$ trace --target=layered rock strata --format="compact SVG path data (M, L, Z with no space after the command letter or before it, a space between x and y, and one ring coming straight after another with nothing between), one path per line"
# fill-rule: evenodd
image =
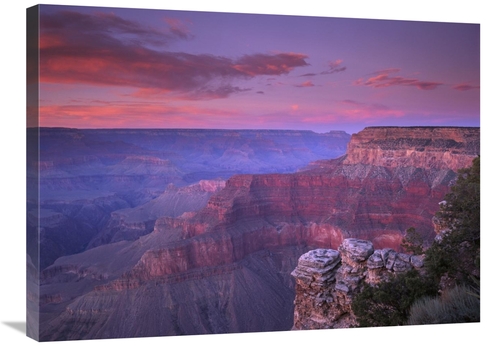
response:
M369 127L356 134L353 134L348 145L346 164L357 164L357 163L387 167L424 167L428 169L447 169L456 170L470 165L472 161L479 153L480 146L479 135L479 128L465 127Z
M178 188L172 184L168 185L166 189L157 197L145 203L140 204L133 208L125 208L112 212L108 222L94 239L88 244L87 248L91 248L105 244L125 240L135 240L153 231L157 220L164 218L174 219L178 217L187 216L203 208L213 194L221 190L226 185L224 180L219 179L217 180L202 180L194 184Z
M405 272L413 268L421 270L423 263L423 256L409 255L387 248L374 250L373 244L369 241L352 238L346 238L337 250L329 249L315 249L304 254L299 258L298 265L291 274L296 280L296 296L294 302L294 322L293 329L307 330L314 329L347 328L357 326L356 318L351 309L351 304L355 295L359 293L363 282L374 285L399 273Z
M160 217L176 217L185 212L194 212L205 206L208 199L220 187L221 183L215 184L216 180L222 181L236 174L247 173L278 173L293 172L314 160L337 157L344 154L350 135L341 130L320 134L312 131L276 130L161 129L81 129L59 128L27 128L27 135L30 143L27 164L27 197L28 239L30 254L38 251L39 226L44 229L40 239L40 255L32 256L36 266L40 257L40 269L44 269L59 257L73 254L111 242L136 239L153 231L154 221ZM39 216L39 209L44 213Z
M351 146L345 157L313 163L308 170L289 174L248 174L232 176L221 190L212 195L204 209L175 218L163 217L155 220L154 231L134 241L122 241L97 247L77 255L60 258L42 274L41 294L52 301L42 308L50 317L42 328L44 340L66 339L285 330L292 329L295 292L292 271L297 265L300 255L316 248L337 249L338 256L329 251L300 260L305 269L316 257L323 260L309 266L315 275L297 269L297 306L308 307L296 313L298 320L296 328L305 329L323 326L326 321L335 320L333 327L351 326L354 322L350 309L351 299L362 281L377 282L386 276L419 264L420 259L395 252L405 231L410 226L433 240L435 236L432 217L456 176L456 169L469 166L474 154L479 155L479 129L455 128L457 138L467 138L463 145L444 146L435 151L434 161L430 156L419 160L421 147L404 140L409 132L403 128L396 140L396 130L366 129L373 140L363 142L367 153L378 152L377 161L357 156L357 146ZM414 163L391 166L389 158L396 151L415 157ZM421 137L427 136L431 143L438 141L435 134L446 135L433 128L418 128ZM455 160L429 168L427 164L441 159L446 151L454 151ZM460 155L464 156L463 167L456 164ZM127 313L132 309L140 313L141 318L135 319L139 315ZM381 138L387 138L384 146L377 142ZM393 139L379 133L393 133ZM448 143L447 137L440 137L441 141Z

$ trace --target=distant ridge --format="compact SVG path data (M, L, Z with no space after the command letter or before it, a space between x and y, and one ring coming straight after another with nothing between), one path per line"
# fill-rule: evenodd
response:
M481 127L477 126L368 126L364 128L366 129L375 128L408 128L412 129L417 128L458 128L473 129L477 129Z
M212 128L83 128L61 127L27 127L28 130L38 129L43 130L77 131L99 131L103 132L112 131L160 131L174 131L197 132L208 132L212 131L227 132L242 132L253 133L257 132L276 133L284 132L297 133L311 133L321 135L326 135L336 133L348 133L343 130L332 130L324 132L317 132L312 130L292 129L234 129Z

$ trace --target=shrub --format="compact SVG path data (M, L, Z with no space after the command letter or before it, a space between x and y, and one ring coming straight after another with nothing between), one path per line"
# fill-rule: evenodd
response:
M471 168L460 170L455 184L445 198L446 203L441 204L441 209L436 216L450 229L441 238L424 251L421 236L412 228L407 230L402 246L407 252L414 254L424 254L425 275L421 275L415 270L396 275L388 281L372 286L365 284L359 294L353 298L352 309L360 327L379 326L391 326L409 324L453 323L479 321L479 265L480 243L480 158L476 157ZM439 284L443 277L451 278L458 286L454 289L444 291L438 298ZM462 285L476 285L476 290L467 289Z
M449 230L440 241L436 241L426 250L425 265L429 274L433 276L438 280L442 275L446 274L460 284L471 284L470 278L472 274L479 278L480 232L480 157L473 159L473 164L470 168L461 170L456 182L450 193L446 195L445 200L436 216L442 220L444 224L448 226Z
M422 235L416 231L414 227L411 227L406 230L405 235L401 243L401 246L404 250L407 253L415 255L420 255L424 253L424 249L423 246L424 240Z
M408 325L437 324L447 323L480 322L480 300L477 295L473 294L470 289L463 285L459 285L449 290L443 292L440 297L425 297L418 300L413 304L409 312Z
M352 309L360 327L389 326L404 325L409 315L410 308L415 301L421 297L437 295L437 286L434 281L430 280L426 277L422 277L416 270L411 270L407 272L395 275L392 279L381 283L375 286L371 286L367 284L363 286L361 292L353 298Z

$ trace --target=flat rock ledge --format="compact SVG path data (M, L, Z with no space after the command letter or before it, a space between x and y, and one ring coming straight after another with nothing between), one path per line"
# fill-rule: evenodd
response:
M315 249L304 254L299 258L298 265L292 273L292 274L296 279L315 287L322 287L329 284L334 280L335 270L341 261L340 252L332 249Z

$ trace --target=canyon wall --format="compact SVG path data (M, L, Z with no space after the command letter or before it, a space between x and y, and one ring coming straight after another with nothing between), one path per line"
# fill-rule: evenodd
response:
M479 154L480 144L478 128L435 127L369 127L358 133L353 135L348 145L348 154L345 164L364 164L395 168L408 167L421 167L427 169L450 169L455 171L461 168L469 166L473 158Z
M41 295L48 298L42 310L51 312L41 329L44 339L64 339L285 330L292 329L296 282L290 274L296 267L301 255L317 248L350 248L343 245L347 239L356 238L359 243L369 243L376 249L394 248L394 252L373 252L367 276L376 281L378 276L370 274L387 266L386 260L394 261L391 271L414 265L419 262L396 253L405 230L412 226L429 241L435 237L432 218L456 177L456 170L470 165L474 156L479 155L479 128L447 128L441 132L439 128L402 128L399 132L394 128L368 128L352 138L347 154L336 159L316 161L300 172L284 174L248 174L231 176L221 190L213 194L203 209L177 217L160 217L155 222L153 231L134 241L123 241L99 246L76 255L60 258L41 274ZM329 283L335 276L336 298L330 302L338 305L343 292L353 290L352 282L358 280L341 270L346 276L339 281L336 273L320 279ZM342 311L339 325L349 325L351 318ZM418 143L408 140L413 130L418 132ZM394 154L401 159L401 165L394 165ZM402 152L412 157L414 161L403 158ZM452 159L438 163L449 154ZM430 147L421 144L426 137ZM132 308L137 314L126 314ZM348 258L342 258L343 263L350 263ZM367 157L361 156L364 149Z
M28 156L27 188L29 192L37 192L36 196L27 200L28 239L37 239L38 227L42 228L40 266L43 270L59 257L76 253L111 242L136 239L151 232L158 217L176 217L185 212L197 211L205 206L208 199L216 190L207 184L221 184L226 179L239 173L293 172L314 160L344 155L350 135L342 131L333 131L321 134L310 131L280 130L213 130L191 129L80 129L58 128L27 128L27 135L37 137L33 141L40 144L40 148ZM39 226L37 221L39 208L42 212ZM38 266L38 256L34 256L33 262Z

